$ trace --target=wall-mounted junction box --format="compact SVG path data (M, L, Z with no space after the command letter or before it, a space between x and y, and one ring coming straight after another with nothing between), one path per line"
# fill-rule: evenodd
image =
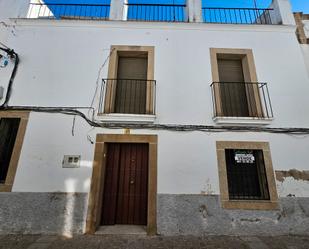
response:
M0 100L3 99L4 91L4 87L0 86Z
M81 156L79 155L64 155L63 161L62 163L62 167L65 168L79 168L80 166Z

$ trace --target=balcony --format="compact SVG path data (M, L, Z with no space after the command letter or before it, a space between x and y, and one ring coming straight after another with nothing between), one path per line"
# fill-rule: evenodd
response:
M213 108L214 112L213 118L216 123L245 123L268 124L273 118L273 113L271 101L267 85L267 83L247 82L213 82L211 85Z
M289 22L293 16L292 11L284 4L284 0L274 0L272 4L269 8L257 8L245 7L231 2L227 3L220 0L216 0L216 2L210 5L203 5L211 3L210 1L194 0L180 0L176 2L158 3L154 1L145 1L145 3L120 0L107 0L106 3L98 4L91 4L67 3L54 0L54 3L43 3L36 0L32 0L28 8L27 18L34 19L64 19L102 20L125 21L162 22L185 22L196 23L219 24L247 24L256 25L293 24ZM219 4L216 7L215 3Z
M156 104L156 80L130 79L103 79L100 93L99 104L98 117L105 121L128 122L132 121L137 122L144 122L146 123L154 121L156 112L155 108Z

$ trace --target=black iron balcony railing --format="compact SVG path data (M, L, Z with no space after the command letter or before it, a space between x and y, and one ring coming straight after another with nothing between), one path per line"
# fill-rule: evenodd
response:
M214 112L214 117L249 117L263 119L269 119L273 118L273 113L271 101L267 85L267 83L247 82L213 82L211 85L212 92L212 96Z
M127 13L127 20L153 21L170 22L183 22L187 21L185 16L185 11L186 5L184 4L143 4L127 3L126 6L128 12Z
M130 114L134 114L155 115L156 93L156 80L129 79L102 79L102 85L100 94L99 109L99 114L102 113L108 114L113 113Z
M57 19L93 19L104 20L109 18L110 6L109 4L71 4L61 3L53 4L43 3L45 4L39 3L31 3L29 8L27 18L34 18Z
M268 24L272 24L271 11L272 13L273 9L257 8L219 8L211 7L213 8L203 7L202 9L203 19L205 23L209 23L232 24L261 24L263 25Z

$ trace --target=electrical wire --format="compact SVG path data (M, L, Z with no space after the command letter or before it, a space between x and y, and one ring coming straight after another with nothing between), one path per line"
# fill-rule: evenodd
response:
M15 78L18 69L19 61L19 57L17 53L12 49L0 47L0 51L1 50L7 53L10 57L15 59L14 66L14 67L11 74L8 85L6 95L5 100L1 106L2 107L8 106L8 104L11 94L13 82Z
M0 45L7 49L9 49L9 47L5 45L5 44L0 41Z
M76 115L75 115L73 119L72 128L72 132L71 130L72 136L75 136L75 132L74 134L75 129Z
M112 123L110 122L106 123L98 121L94 121L88 118L83 112L79 111L80 107L75 107L75 109L64 107L46 107L24 106L11 106L9 107L4 107L0 108L0 110L15 111L28 111L50 113L57 113L74 116L78 116L85 120L90 126L95 127L111 129L138 129L159 130L163 130L183 132L191 132L195 131L206 132L262 132L279 134L300 135L309 135L309 128L275 128L267 127L245 126L224 126L202 125L192 125L170 124L144 124L122 123ZM86 109L88 107L83 107Z
M102 71L106 65L108 60L114 51L116 49L114 48L112 49L111 49L108 55L101 66L100 67L98 71L98 73L96 81L96 86L95 90L90 106L93 107L95 99L96 96L99 88L100 76ZM89 111L88 114L89 116Z

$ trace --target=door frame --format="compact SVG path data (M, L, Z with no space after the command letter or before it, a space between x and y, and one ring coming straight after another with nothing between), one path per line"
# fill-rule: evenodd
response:
M157 198L157 135L141 135L119 134L97 134L94 154L93 169L88 204L88 209L86 221L86 234L94 234L100 224L102 209L102 202L104 190L104 185L106 162L107 143L145 143L149 144L148 169L148 188L147 233L149 235L155 235L157 232L157 216L156 212Z

